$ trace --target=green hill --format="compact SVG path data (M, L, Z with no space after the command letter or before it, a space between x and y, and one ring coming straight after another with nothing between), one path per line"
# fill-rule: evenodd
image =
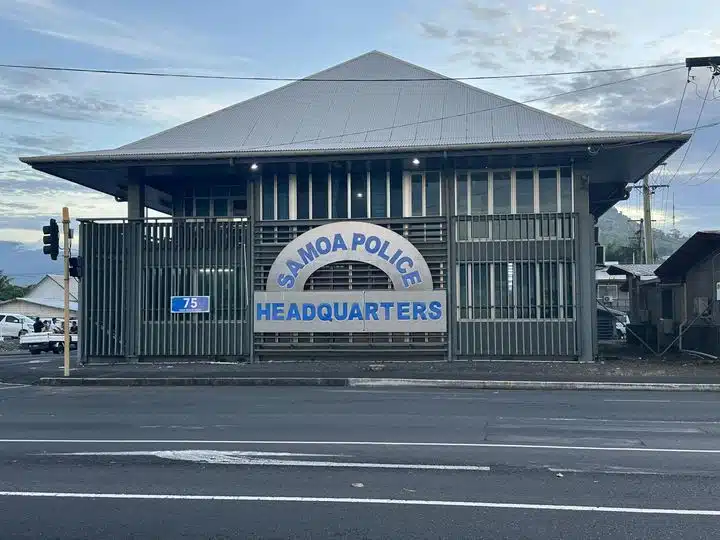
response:
M640 262L641 255L639 230L640 224L631 220L622 214L616 208L612 208L601 217L598 222L599 226L599 242L606 247L606 260L618 261L622 263L633 263L633 252L636 262ZM689 238L675 229L668 233L653 228L653 234L656 259L658 262L672 253Z

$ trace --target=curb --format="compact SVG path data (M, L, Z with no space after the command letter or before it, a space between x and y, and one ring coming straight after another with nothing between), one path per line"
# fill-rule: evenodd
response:
M508 390L568 390L623 391L687 391L720 392L720 384L689 383L629 382L552 381L460 380L377 378L339 378L229 377L69 377L44 377L39 380L39 385L50 386L97 386L101 387L118 386L320 386L363 388L440 388L463 389Z
M39 385L52 386L197 386L327 386L344 387L348 385L348 380L344 378L248 378L226 377L108 377L44 377L39 380Z

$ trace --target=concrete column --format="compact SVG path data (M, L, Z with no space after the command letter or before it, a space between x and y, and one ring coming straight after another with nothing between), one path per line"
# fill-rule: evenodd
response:
M145 185L143 179L129 182L127 191L128 217L130 219L141 219L145 217Z
M455 272L456 260L456 248L453 221L455 193L455 177L454 162L445 160L442 172L442 180L444 204L443 212L446 218L447 252L446 281L447 301L446 305L447 343L447 361L454 361L456 351L457 321Z
M589 209L589 176L583 172L575 171L575 211L578 215L578 225L576 241L577 248L577 292L578 308L577 308L579 359L587 362L594 361L597 355L597 307L595 272L595 251L594 230L595 220Z
M142 287L141 289L143 231L144 225L142 221L129 221L126 225L126 285L125 338L124 342L126 360L130 362L139 362L139 346L141 341L142 327L141 309L142 303ZM128 215L128 220L142 220L145 216L145 186L142 168L130 168L128 172L128 187L127 191Z

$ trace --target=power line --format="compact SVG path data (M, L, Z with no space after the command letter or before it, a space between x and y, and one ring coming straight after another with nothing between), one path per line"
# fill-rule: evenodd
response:
M688 155L694 139L691 139L688 144L682 158L680 163L677 168L675 172L668 182L668 184L671 184L678 174ZM712 76L708 83L708 84L704 98L703 98L701 107L696 121L695 130L697 130L705 105L707 101L707 97L713 80Z
M437 117L400 124L391 125L372 129L346 133L337 134L283 143L277 143L252 147L246 150L261 150L267 148L274 148L280 146L288 146L297 144L319 142L319 141L357 135L366 135L375 132L414 126L468 116L531 103L553 99L586 91L610 86L621 83L636 80L677 70L678 67L662 70L590 86L518 102L513 101L499 106L482 109L450 115Z
M295 82L301 81L308 82L398 82L464 80L492 80L575 75L605 73L646 69L664 68L684 66L683 62L672 63L583 70L571 71L484 76L450 77L439 76L435 77L391 78L335 78L309 77L302 78L288 77L242 76L196 74L171 72L124 70L66 67L23 64L0 64L0 68L50 71L59 72L86 73L171 78L217 80Z
M719 168L709 177L703 181L695 184L688 184L688 186L693 187L706 184L711 180L720 174L720 168Z
M673 131L674 132L676 131L679 119L681 112L684 99L690 80L690 68L688 68L688 77L684 86L676 117L674 124Z

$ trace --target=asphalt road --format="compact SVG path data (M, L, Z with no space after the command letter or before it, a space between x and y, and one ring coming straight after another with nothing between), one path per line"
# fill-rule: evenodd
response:
M0 537L5 538L566 538L717 538L720 528L720 395L708 393L363 390L320 388L59 388L0 384Z

